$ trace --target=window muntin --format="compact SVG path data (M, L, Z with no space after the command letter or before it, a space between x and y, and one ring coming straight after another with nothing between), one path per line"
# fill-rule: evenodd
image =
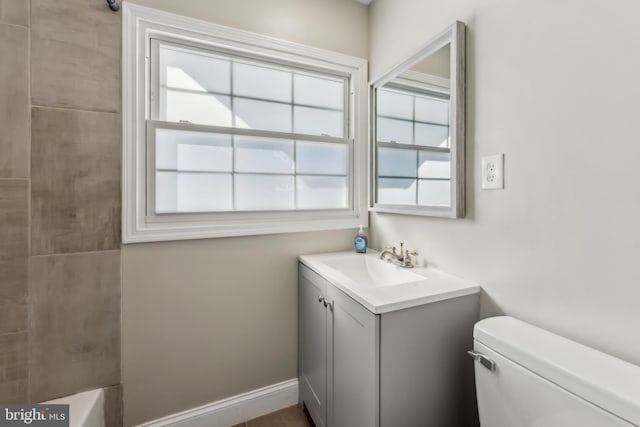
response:
M303 210L345 210L353 207L353 187L352 170L353 142L348 137L349 77L318 72L157 40L152 40L151 73L157 73L156 86L151 88L151 118L147 144L155 154L148 156L153 171L149 175L149 187L156 190L149 192L148 214L166 214Z
M395 205L451 206L451 176L450 131L449 124L450 104L447 94L412 88L405 90L399 85L395 87L377 88L376 134L377 138L377 203Z

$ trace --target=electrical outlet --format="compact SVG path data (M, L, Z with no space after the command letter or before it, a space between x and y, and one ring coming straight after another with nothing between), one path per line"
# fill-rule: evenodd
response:
M504 189L504 176L503 172L504 168L504 154L500 154L496 155L482 157L481 174L482 172L482 189Z

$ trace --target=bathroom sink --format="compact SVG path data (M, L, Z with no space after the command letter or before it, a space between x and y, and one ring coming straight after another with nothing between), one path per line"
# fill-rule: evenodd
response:
M426 280L425 277L414 273L385 261L369 256L356 256L354 257L344 257L326 260L325 264L329 267L337 271L360 285L376 287L391 286Z
M403 268L379 259L379 252L369 251L365 255L352 252L338 252L322 254L303 255L298 258L300 262L375 314L379 314L480 292L480 287L476 284L429 267Z

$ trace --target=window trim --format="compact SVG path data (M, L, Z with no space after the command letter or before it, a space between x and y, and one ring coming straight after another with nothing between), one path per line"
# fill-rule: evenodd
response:
M123 102L122 241L126 243L209 238L352 228L361 224L368 225L367 196L367 95L367 60L298 44L173 14L125 2L123 8ZM158 122L152 121L150 95L152 74L150 67L151 40L160 38L187 44L206 45L218 50L263 57L278 62L290 63L303 69L326 70L330 73L348 75L350 80L348 132L351 160L349 175L352 191L349 209L237 212L205 214L147 215L147 164L149 132ZM332 142L344 142L345 138L315 137L304 135L299 139ZM216 127L190 124L185 127L216 131ZM275 132L255 131L258 136L278 136ZM220 128L224 132L229 132L228 128Z

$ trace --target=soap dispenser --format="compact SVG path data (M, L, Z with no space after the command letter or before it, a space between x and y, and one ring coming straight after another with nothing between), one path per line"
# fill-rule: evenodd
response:
M355 237L354 242L355 251L358 253L366 253L366 252L368 245L368 239L366 235L363 230L363 226L361 224L359 230L359 231Z

